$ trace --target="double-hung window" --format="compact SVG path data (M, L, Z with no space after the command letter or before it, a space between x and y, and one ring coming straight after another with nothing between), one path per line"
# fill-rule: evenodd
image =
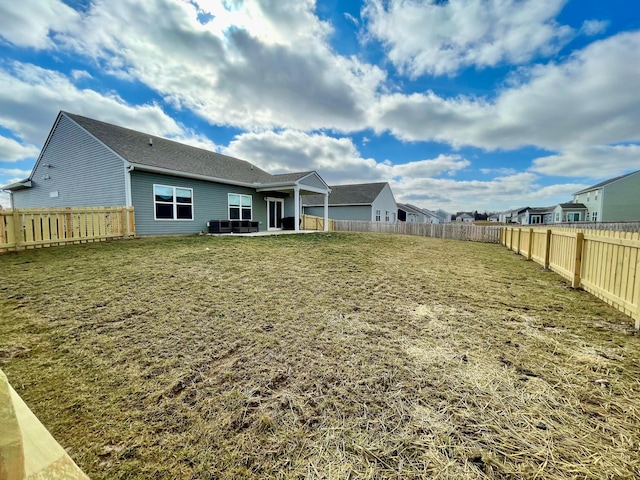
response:
M385 222L389 222L390 220L390 213L389 211L385 211Z
M380 220L381 222L381 210L378 209L376 210L375 221L379 222Z
M248 195L229 193L228 196L229 220L252 220L252 197Z
M193 220L193 190L189 188L178 187L162 185L154 185L154 215L156 220Z

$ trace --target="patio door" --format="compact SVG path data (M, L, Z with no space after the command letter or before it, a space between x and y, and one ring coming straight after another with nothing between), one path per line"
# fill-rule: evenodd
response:
M267 214L268 230L276 230L282 228L282 221L284 209L284 200L276 198L267 198Z

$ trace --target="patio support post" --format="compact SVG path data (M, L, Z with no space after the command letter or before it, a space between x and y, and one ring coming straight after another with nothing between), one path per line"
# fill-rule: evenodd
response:
M294 229L296 232L300 230L299 228L300 218L300 191L299 186L296 185L294 188Z
M328 193L324 193L323 198L324 196L324 211L323 209L324 215L324 230L325 232L329 231L328 207L328 199L329 195Z

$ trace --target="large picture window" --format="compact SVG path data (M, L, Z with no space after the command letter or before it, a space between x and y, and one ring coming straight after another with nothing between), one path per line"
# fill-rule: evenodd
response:
M176 187L161 185L154 185L154 196L155 220L193 220L193 190L189 188Z
M252 197L249 195L238 194L228 193L229 216L229 220L252 220Z

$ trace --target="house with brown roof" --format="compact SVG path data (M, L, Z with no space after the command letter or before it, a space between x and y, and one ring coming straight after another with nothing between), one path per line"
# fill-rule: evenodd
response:
M140 235L206 232L211 221L242 226L254 230L281 230L283 217L293 217L294 228L298 230L302 195L316 194L326 204L319 209L319 216L328 216L327 200L331 190L316 171L275 174L268 173L247 161L67 112L60 112L57 117L29 178L1 188L10 192L14 208L117 206L134 206L136 231Z

